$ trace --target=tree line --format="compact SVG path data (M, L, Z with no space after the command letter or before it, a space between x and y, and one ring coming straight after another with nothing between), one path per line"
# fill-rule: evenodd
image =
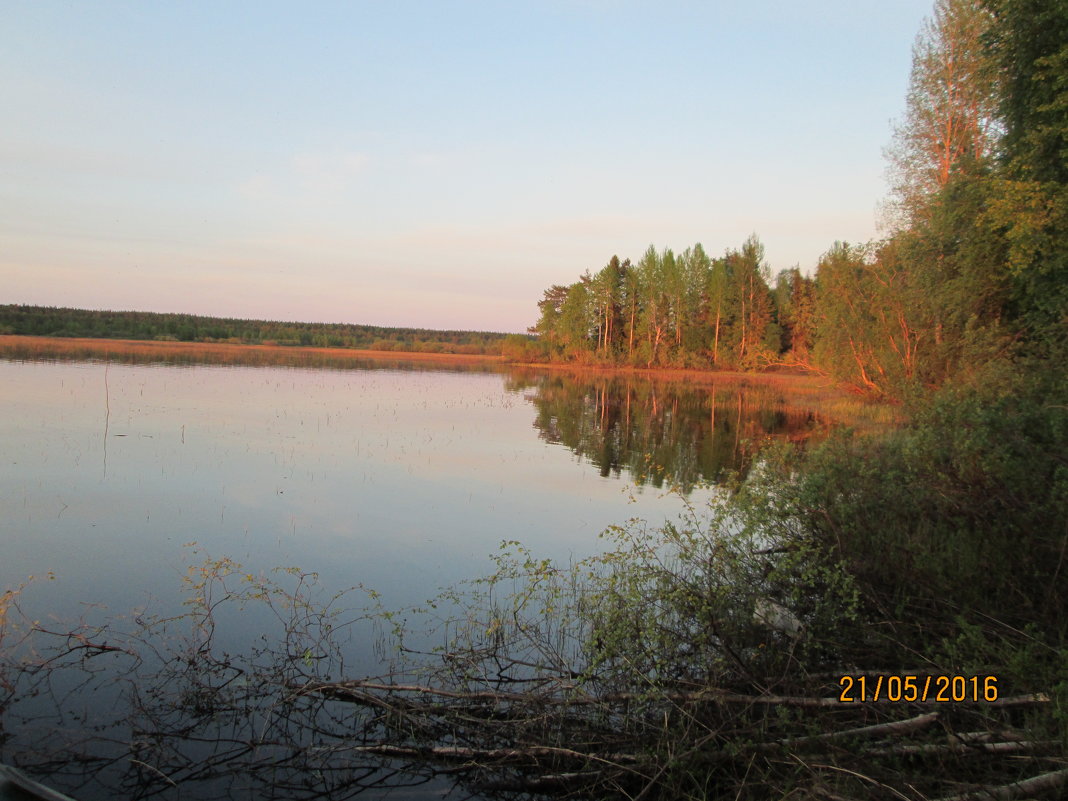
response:
M201 342L226 342L238 344L264 344L286 346L325 347L437 353L498 354L505 334L489 332L380 327L368 325L270 321L131 311L103 311L21 305L0 305L0 334Z
M637 262L613 256L596 274L587 270L575 283L545 289L533 342L508 341L514 358L656 367L717 367L749 369L787 363L819 370L877 395L899 398L942 385L1008 353L1045 348L1064 339L1068 304L1068 121L1068 48L1063 15L1056 5L1029 0L940 0L915 45L906 113L888 147L892 193L884 211L892 233L880 242L832 244L809 277L797 267L773 275L757 235L713 258L697 243L680 253L651 246Z
M536 359L673 367L759 367L781 360L784 352L806 357L812 343L814 282L796 269L781 272L773 287L763 245L754 233L738 250L728 250L723 257L711 258L699 243L677 254L670 248L659 251L651 245L637 263L615 256L596 274L585 273L575 284L550 286L539 303L539 320L531 330L539 338L528 346L528 355Z

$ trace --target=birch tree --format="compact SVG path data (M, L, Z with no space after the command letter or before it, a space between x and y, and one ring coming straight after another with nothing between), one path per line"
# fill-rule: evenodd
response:
M915 43L905 117L895 128L892 145L887 149L897 228L924 215L925 201L945 187L954 171L971 169L991 155L998 133L996 74L984 48L983 37L993 17L977 0L936 0L933 16L927 20Z

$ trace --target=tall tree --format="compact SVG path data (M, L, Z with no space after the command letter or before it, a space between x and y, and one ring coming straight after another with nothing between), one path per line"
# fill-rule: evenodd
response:
M641 276L637 268L627 259L624 263L624 269L622 286L623 290L623 324L625 328L625 337L627 361L632 364L634 363L637 344L637 333L642 299Z
M630 262L621 263L618 256L614 255L594 279L592 288L597 298L598 328L598 349L604 356L611 356L615 351L618 342L624 290L624 274Z
M1004 146L1014 177L1068 184L1068 5L1062 0L986 0L985 7L992 12L994 23L987 37L990 51L1002 78L1000 109L1005 128Z
M783 347L798 364L807 364L814 341L815 325L815 281L803 275L797 266L779 273L776 286L776 303L778 308L780 324L783 328Z
M839 378L870 392L900 398L915 381L922 366L921 349L930 342L931 328L926 308L917 301L923 290L915 284L916 274L900 259L895 241L872 253L872 246L852 246L838 241L821 259L817 274L817 331L815 354L817 363Z
M832 248L820 259L817 274L818 297L817 302L818 332L816 355L817 361L837 377L870 391L886 391L885 382L880 381L879 370L866 334L873 328L869 305L871 289L866 274L866 255L863 249L836 241Z
M597 317L591 290L592 282L587 272L582 279L569 287L566 298L561 308L558 326L561 340L565 347L567 356L573 359L583 359L585 353L591 350L591 334L597 329Z
M720 361L720 342L725 312L724 306L727 301L727 296L729 284L729 262L727 258L720 258L713 263L708 273L705 287L706 305L706 319L711 332L711 341L709 345L711 352L712 363L717 366Z
M976 0L936 0L933 16L927 20L915 43L905 117L895 128L892 146L887 149L897 222L903 224L924 216L927 200L947 185L953 172L972 169L991 155L998 133L996 73L982 41L992 21L991 13Z
M540 313L538 322L530 329L530 333L537 334L546 345L551 353L555 353L561 342L560 318L564 304L567 299L569 287L561 285L553 285L543 292L543 299L537 303Z
M1003 181L999 184L992 214L1004 228L1009 246L1008 263L1014 282L1014 313L1032 342L1063 343L1068 337L1068 4L1061 0L987 0L995 20L989 39L994 59L1002 76L1001 109L1005 127Z
M665 249L663 254L658 253L653 245L650 245L637 265L637 269L642 301L639 319L639 327L644 339L643 354L647 366L659 364L663 348L667 341L671 328L669 295L665 280L664 267L666 260L674 266L674 257L670 249Z
M732 283L732 297L737 312L735 334L737 363L743 366L756 366L767 353L768 347L766 340L773 321L773 306L768 280L770 276L769 269L764 259L766 250L755 233L744 242L741 250L727 253Z
M705 306L707 302L707 288L712 262L700 243L696 243L677 257L681 292L676 299L675 304L678 317L677 324L676 342L685 355L695 355L706 347L705 326Z

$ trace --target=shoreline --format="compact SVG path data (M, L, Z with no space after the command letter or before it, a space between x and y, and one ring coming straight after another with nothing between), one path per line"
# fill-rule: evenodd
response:
M33 335L7 334L0 336L0 357L26 350L41 357L99 353L100 357L128 354L165 357L194 357L198 355L237 356L244 354L327 357L340 359L398 361L422 361L445 364L504 364L503 357L479 354L429 353L406 351L393 351L234 343L222 342L195 342L73 337L53 337Z
M797 368L777 368L761 372L745 372L734 370L697 370L673 368L509 362L501 355L434 353L232 343L118 339L5 334L0 336L0 359L57 359L78 360L87 359L216 364L232 365L342 368L360 363L435 366L442 369L470 369L500 372L532 371L558 373L586 379L638 379L664 383L682 383L714 390L717 384L737 385L780 390L796 397L819 397L823 403L835 400L852 405L899 408L899 404L871 398L855 388L823 375Z
M259 354L299 355L389 361L422 361L446 364L488 364L517 369L530 369L593 375L613 375L674 380L695 380L699 383L712 380L771 382L795 378L824 379L828 386L839 386L833 380L799 368L779 368L758 372L730 370L637 367L629 365L587 365L553 362L510 362L501 355L445 353L409 351L218 342L192 342L165 340L114 339L103 337L55 337L36 335L0 334L0 356L26 351L45 357L97 352L102 356L114 354L135 354L160 357L175 356Z

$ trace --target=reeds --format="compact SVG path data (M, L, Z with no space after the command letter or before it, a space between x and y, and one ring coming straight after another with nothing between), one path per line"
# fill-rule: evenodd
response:
M219 343L97 339L6 335L0 337L0 358L20 360L104 360L135 364L211 364L215 365L347 368L366 366L389 366L434 365L444 369L456 365L488 367L500 362L500 357L463 354L391 352L352 349Z

